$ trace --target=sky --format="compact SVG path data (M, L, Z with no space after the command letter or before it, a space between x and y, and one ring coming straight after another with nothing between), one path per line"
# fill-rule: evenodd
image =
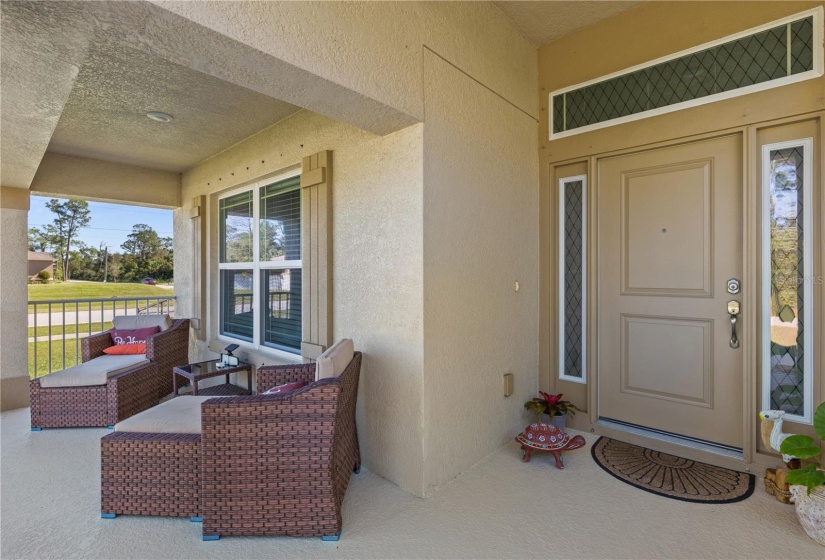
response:
M89 201L90 215L90 221L89 226L79 231L79 240L87 244L98 248L103 241L114 252L122 252L121 244L125 242L128 234L132 232L132 226L136 224L145 224L150 226L162 237L172 237L173 227L172 214L171 210L132 206ZM30 196L30 208L28 216L29 228L34 227L41 228L45 225L53 222L55 215L45 205L53 197ZM57 199L64 203L66 199Z

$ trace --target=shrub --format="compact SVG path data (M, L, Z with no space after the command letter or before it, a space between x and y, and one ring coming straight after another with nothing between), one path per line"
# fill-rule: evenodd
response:
M37 274L37 278L42 281L46 282L51 278L51 274L46 270L42 270Z

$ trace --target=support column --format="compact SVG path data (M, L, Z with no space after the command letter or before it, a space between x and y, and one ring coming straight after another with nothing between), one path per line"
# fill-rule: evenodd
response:
M27 281L28 214L30 198L28 190L0 186L0 412L29 406Z

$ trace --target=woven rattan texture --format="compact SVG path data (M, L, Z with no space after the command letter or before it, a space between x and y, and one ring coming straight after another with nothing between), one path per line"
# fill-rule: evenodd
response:
M166 395L172 392L172 367L188 361L189 319L175 320L172 328L147 338L147 356L149 364L131 369L109 378L106 385L86 387L70 387L42 388L38 379L30 380L31 426L40 428L109 426L151 407ZM108 332L82 339L82 354L84 363L103 354L103 349L114 344Z
M341 527L341 506L352 470L361 465L355 421L355 410L362 355L358 352L340 377L322 380L290 394L216 399L204 404L202 410L202 481L203 535L274 535L317 536L339 534ZM310 373L310 367L262 368L266 384L272 382L278 384L305 379Z
M295 365L277 366L263 366L257 369L256 377L257 387L257 392L260 394L273 387L294 382L299 382L312 383L315 379L315 364L293 364Z
M221 398L211 399L202 404L202 435L176 434L148 434L117 432L103 438L101 451L102 495L101 509L103 513L203 517L203 535L278 535L317 536L339 534L341 527L341 507L352 470L361 466L355 420L355 410L362 355L358 352L340 377L321 380L292 393ZM261 368L258 387L314 379L314 365Z
M144 434L124 432L114 432L101 439L101 511L105 513L185 517L200 516L200 434Z

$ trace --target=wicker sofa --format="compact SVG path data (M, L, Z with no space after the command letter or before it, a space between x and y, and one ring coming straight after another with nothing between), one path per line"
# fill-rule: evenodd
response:
M320 536L325 540L337 540L342 527L341 508L351 472L360 470L361 461L355 419L355 410L362 355L357 351L338 376L315 381L316 364L261 367L257 375L258 391L300 380L310 384L290 393L233 397L206 397L180 396L117 426L101 440L101 516L109 518L122 514L189 517L194 521L202 521L203 540L215 540L223 536L283 535L298 536ZM183 407L200 413L199 418L192 419L176 434L166 421L166 433L127 430L143 430L166 409L171 409L173 418L179 418Z
M165 330L147 338L146 356L108 356L102 351L114 344L108 331L82 339L82 365L45 376L30 381L31 426L34 431L44 428L112 426L118 422L149 408L172 391L172 367L188 362L189 319L180 319L173 322L166 316L139 315L114 317L114 328L127 329L164 324ZM82 379L97 365L97 376L94 381ZM69 382L64 379L72 376L73 371L78 372ZM62 378L63 382L56 384L53 380ZM107 369L125 365L117 370ZM108 365L107 359L117 365Z

